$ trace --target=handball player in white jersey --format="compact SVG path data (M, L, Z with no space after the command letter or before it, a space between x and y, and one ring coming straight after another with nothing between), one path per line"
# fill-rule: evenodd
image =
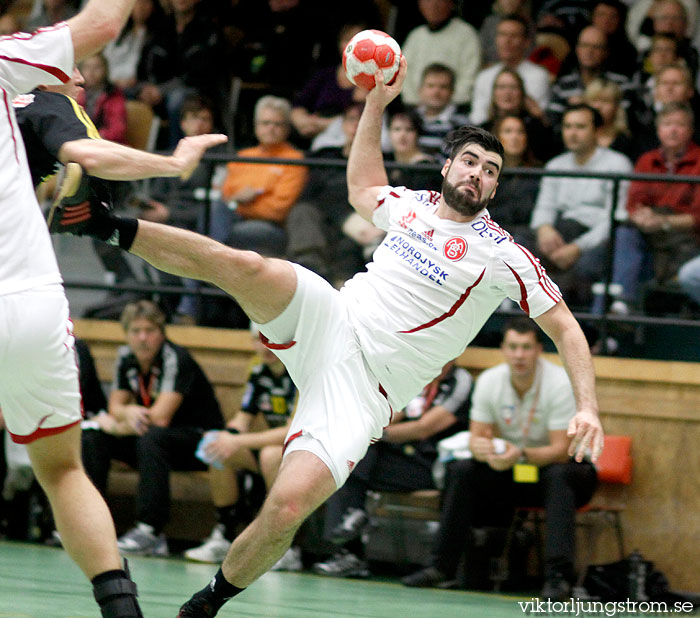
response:
M597 412L592 361L583 332L538 262L490 219L485 207L495 193L502 164L502 146L492 135L478 129L459 129L443 171L443 194L389 187L380 149L381 119L387 105L399 94L406 72L405 59L394 84L386 86L378 72L378 86L370 91L350 153L347 174L350 201L359 214L388 232L366 272L358 274L338 292L318 276L295 264L223 246L210 239L167 226L117 217L92 204L90 220L65 231L92 235L121 246L163 270L182 276L210 281L231 294L259 327L263 341L284 361L300 392L298 407L287 438L285 456L277 478L258 516L233 543L223 564L210 583L182 606L179 618L210 618L227 601L269 569L289 546L295 532L307 516L343 484L372 441L379 439L390 418L439 373L446 362L459 355L506 296L516 301L556 343L575 390L578 411L570 426L571 452L580 460L588 447L596 459L601 450L603 435ZM61 216L70 217L70 207Z
M84 9L70 20L36 32L0 37L0 94L3 100L0 122L0 399L5 427L15 442L26 444L37 479L48 496L63 545L89 579L104 618L141 618L135 585L122 568L110 511L82 467L80 445L82 409L74 344L67 303L46 223L36 200L23 142L12 107L13 98L42 84L68 83L76 62L96 52L119 33L131 11L135 0L89 0ZM22 598L13 601L19 610L22 606Z

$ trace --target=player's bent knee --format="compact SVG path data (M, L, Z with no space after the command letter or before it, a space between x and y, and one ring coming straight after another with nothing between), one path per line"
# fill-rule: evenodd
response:
M308 516L312 509L306 507L302 499L293 496L279 495L270 495L263 508L264 514L270 522L270 525L283 534L296 530Z
M262 274L266 269L269 262L269 259L256 252L248 250L238 250L236 258L239 268L247 275L251 277Z

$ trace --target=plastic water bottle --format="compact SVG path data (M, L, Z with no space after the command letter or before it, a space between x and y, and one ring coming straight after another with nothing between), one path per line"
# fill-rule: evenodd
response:
M628 579L628 592L630 600L641 601L647 600L646 589L646 563L638 550L634 550L628 560L629 564Z
M205 463L217 469L223 469L223 464L219 461L209 457L206 452L206 447L217 438L219 431L206 431L198 444L195 454L195 456Z

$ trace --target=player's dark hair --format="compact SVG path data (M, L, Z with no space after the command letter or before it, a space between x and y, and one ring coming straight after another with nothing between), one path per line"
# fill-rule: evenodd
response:
M576 103L568 106L563 113L562 120L564 119L566 115L572 112L579 111L586 111L590 113L592 117L593 124L596 129L601 127L604 123L602 116L598 110L587 103Z
M444 150L446 151L450 159L454 159L458 153L462 151L467 144L475 144L481 146L484 150L498 154L502 159L504 156L504 150L502 145L495 135L485 129L471 125L465 125L451 131L446 137Z
M524 334L533 333L537 341L541 343L541 332L538 326L532 319L525 317L516 317L508 320L505 324L502 331L503 337L504 339L506 334L510 329L520 334Z

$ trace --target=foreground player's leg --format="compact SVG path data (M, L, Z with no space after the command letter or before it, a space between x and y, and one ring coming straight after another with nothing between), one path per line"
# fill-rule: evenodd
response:
M58 531L65 549L93 584L96 599L100 605L104 618L138 618L142 616L136 600L136 587L121 566L121 561L116 544L116 535L110 512L103 499L84 471L80 458L80 426L77 425L61 433L36 440L28 445L28 449L36 477L47 495L51 505Z
M286 457L279 471L278 475L258 516L234 541L222 566L209 585L197 593L181 608L178 618L212 618L225 602L252 583L274 565L290 545L296 532L306 518L336 490L336 484L328 468L314 454L304 451L295 451Z

